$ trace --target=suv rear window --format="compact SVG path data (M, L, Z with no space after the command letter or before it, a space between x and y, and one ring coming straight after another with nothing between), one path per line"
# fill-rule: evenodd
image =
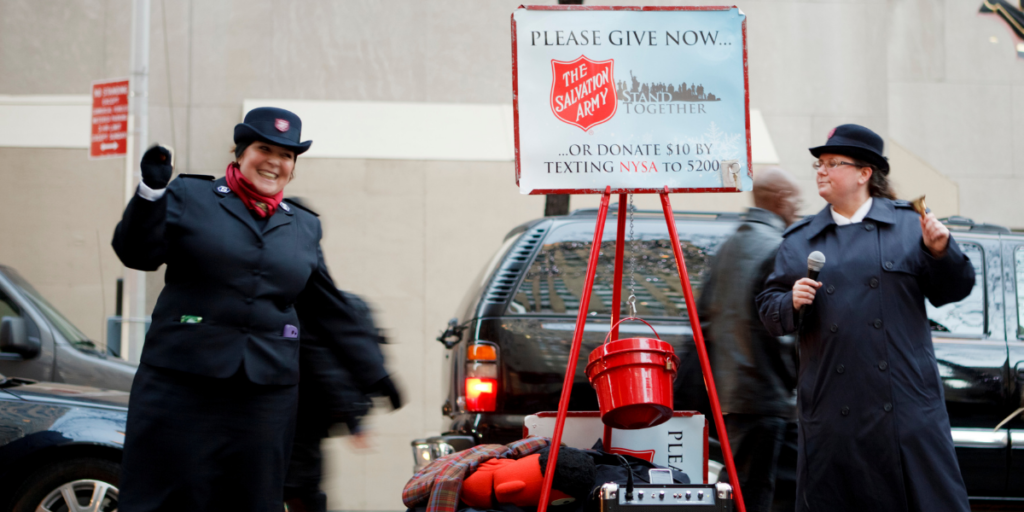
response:
M986 280L984 269L984 253L981 246L973 243L959 243L961 250L969 259L975 271L975 284L969 296L959 302L948 304L938 308L934 307L929 301L925 301L928 316L933 333L949 333L953 335L982 336L987 334L984 285Z
M538 314L577 315L595 228L592 220L560 226L550 232L519 285L508 308L508 315ZM685 303L664 219L638 219L634 224L634 242L625 246L622 291L622 314L626 313L625 302L630 293L631 269L635 257L634 273L637 313L645 317L687 317ZM694 295L698 296L712 255L737 226L720 222L677 222L683 252ZM589 310L589 314L610 315L614 272L615 224L613 215L606 224Z

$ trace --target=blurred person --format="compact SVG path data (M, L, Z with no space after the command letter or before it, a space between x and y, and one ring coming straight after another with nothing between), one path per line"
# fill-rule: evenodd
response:
M883 138L863 126L848 123L832 130L825 145L811 148L819 193L829 204L817 214L801 220L787 230L766 287L757 299L761 320L774 336L798 332L800 360L798 382L799 443L796 510L864 511L968 511L968 499L955 454L924 301L928 299L936 307L961 300L969 294L975 282L974 269L948 231L931 213L916 214L909 202L896 200L888 182L889 164L883 156ZM810 252L821 251L827 259L817 281L808 278L807 261Z
M329 345L323 345L316 336L304 334L301 340L299 398L296 432L284 489L284 498L290 512L327 512L327 496L321 489L323 471L322 440L329 437L333 426L340 424L346 427L351 445L358 450L369 449L369 433L362 424L362 419L369 411L372 405L370 397L361 390ZM364 338L363 343L386 343L373 321L371 310L362 299L355 295L341 291L342 295L355 311L355 321L346 336ZM389 397L393 409L401 408L401 399L397 392Z
M311 141L300 142L301 120L288 110L267 107L251 110L234 130L235 160L227 166L225 177L182 175L171 182L172 162L169 150L155 145L141 159L142 180L114 233L113 248L127 267L151 272L166 263L165 285L154 308L139 367L131 389L120 484L121 512L243 510L248 512L281 511L283 483L293 439L297 399L300 330L309 331L344 357L340 361L360 387L390 395L395 388L384 368L382 353L375 342L347 335L357 315L332 282L320 248L321 226L315 214L283 201L283 189L292 180L297 156L309 148Z
M783 486L776 496L776 481L780 470L792 480L795 468L782 465L795 465L796 434L795 351L792 336L776 337L769 333L760 320L755 301L773 267L783 231L797 220L801 202L798 185L789 174L778 168L767 168L756 173L753 183L754 206L748 210L745 221L718 251L698 302L699 318L708 325L705 333L725 424L747 510L753 512L774 510L793 510L793 485Z

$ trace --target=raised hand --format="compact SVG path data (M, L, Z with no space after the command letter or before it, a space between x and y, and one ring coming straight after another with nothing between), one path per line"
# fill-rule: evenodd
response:
M172 174L173 167L171 161L171 154L169 150L157 144L148 149L141 159L141 169L142 181L151 189L157 190L165 188L169 182Z
M949 241L950 235L949 230L937 219L933 213L928 213L920 218L923 242L935 258L941 258L945 256Z

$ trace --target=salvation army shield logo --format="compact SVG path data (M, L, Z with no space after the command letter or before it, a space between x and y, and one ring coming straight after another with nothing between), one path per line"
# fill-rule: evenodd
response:
M603 61L595 61L581 55L578 59L568 62L552 60L552 84L550 101L552 111L559 120L578 127L585 131L612 118L617 110L617 101L614 77L614 59Z
M290 127L289 121L285 119L275 119L274 126L278 131L283 133L288 131Z

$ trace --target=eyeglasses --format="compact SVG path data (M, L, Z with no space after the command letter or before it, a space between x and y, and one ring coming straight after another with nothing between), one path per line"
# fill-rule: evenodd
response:
M834 169L841 166L847 165L857 167L865 167L856 163L836 160L833 160L828 162L824 162L820 160L817 160L811 164L815 171L820 171L823 167L827 171Z

